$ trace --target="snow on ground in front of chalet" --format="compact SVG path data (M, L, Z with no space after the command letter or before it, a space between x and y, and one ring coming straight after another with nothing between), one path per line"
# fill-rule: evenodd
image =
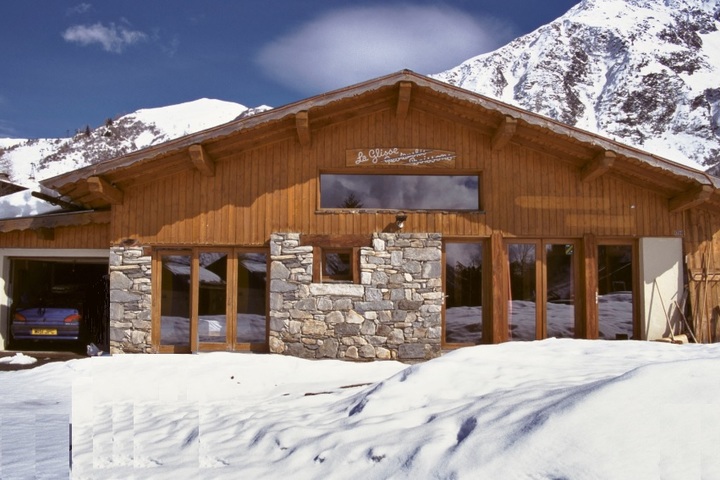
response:
M0 373L0 478L55 478L68 473L68 419L73 412L72 478L214 478L435 478L720 479L720 345L675 345L655 342L564 340L552 339L463 348L426 363L409 366L394 362L352 363L333 360L310 361L291 357L220 352L194 355L118 355L42 365L31 370Z

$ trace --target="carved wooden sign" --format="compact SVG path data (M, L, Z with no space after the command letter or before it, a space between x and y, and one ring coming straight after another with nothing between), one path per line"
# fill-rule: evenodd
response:
M410 148L401 148L394 147L390 148L375 148L346 150L346 166L351 167L377 166L396 167L400 166L421 167L433 167L450 168L455 167L456 153L449 151L428 149Z

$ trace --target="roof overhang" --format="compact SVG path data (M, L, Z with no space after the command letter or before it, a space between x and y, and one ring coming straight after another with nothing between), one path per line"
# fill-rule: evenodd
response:
M109 224L111 215L110 211L80 211L76 212L56 213L0 220L0 233L5 233L20 230L29 230L46 231L60 227L79 226L93 224Z
M123 189L132 184L193 168L205 175L214 175L214 162L233 151L252 148L293 136L304 146L311 145L311 129L383 109L392 109L398 121L403 121L410 108L421 108L443 117L466 125L490 136L493 149L501 149L511 141L552 154L577 166L585 182L604 174L616 175L635 183L658 191L667 196L671 210L678 211L704 203L720 209L719 179L701 171L493 99L406 70L230 122L219 126L47 179L40 183L89 208L106 208L113 204L122 203Z

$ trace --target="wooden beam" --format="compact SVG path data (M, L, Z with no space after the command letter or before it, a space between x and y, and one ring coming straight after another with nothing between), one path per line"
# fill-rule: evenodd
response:
M510 141L515 134L517 129L517 120L509 116L505 116L495 131L491 142L492 150L499 150L505 147Z
M309 115L307 110L296 113L295 117L296 121L296 129L299 141L302 146L305 147L309 146L311 143L311 139L309 125Z
M34 191L30 193L32 196L40 199L57 206L62 208L66 210L74 211L78 211L85 210L85 208L80 206L40 192L34 192Z
M675 213L689 209L702 204L708 201L714 190L714 188L710 185L701 185L701 186L693 188L668 200L668 206L670 213Z
M215 176L215 164L212 158L207 153L203 146L199 144L189 146L188 151L189 155L195 167L204 175L210 177Z
M400 82L398 90L398 98L396 112L396 117L400 120L404 120L406 117L409 110L412 88L412 82Z
M329 248L333 247L338 248L345 248L371 246L372 242L372 237L367 234L351 234L335 235L313 234L302 234L300 238L302 245L306 245L315 246L323 248Z
M608 151L603 151L592 160L583 165L580 174L581 182L589 182L601 176L611 169L614 165L616 156L614 152Z
M116 205L122 204L124 195L123 192L102 178L97 176L94 176L87 179L88 190L101 198L111 204Z

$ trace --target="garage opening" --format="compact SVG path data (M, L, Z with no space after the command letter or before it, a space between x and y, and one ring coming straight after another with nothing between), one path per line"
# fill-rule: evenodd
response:
M105 352L109 350L109 280L107 259L73 258L41 259L23 258L12 258L10 262L10 313L9 318L10 348L16 350L69 351L85 352L88 344L92 343Z

